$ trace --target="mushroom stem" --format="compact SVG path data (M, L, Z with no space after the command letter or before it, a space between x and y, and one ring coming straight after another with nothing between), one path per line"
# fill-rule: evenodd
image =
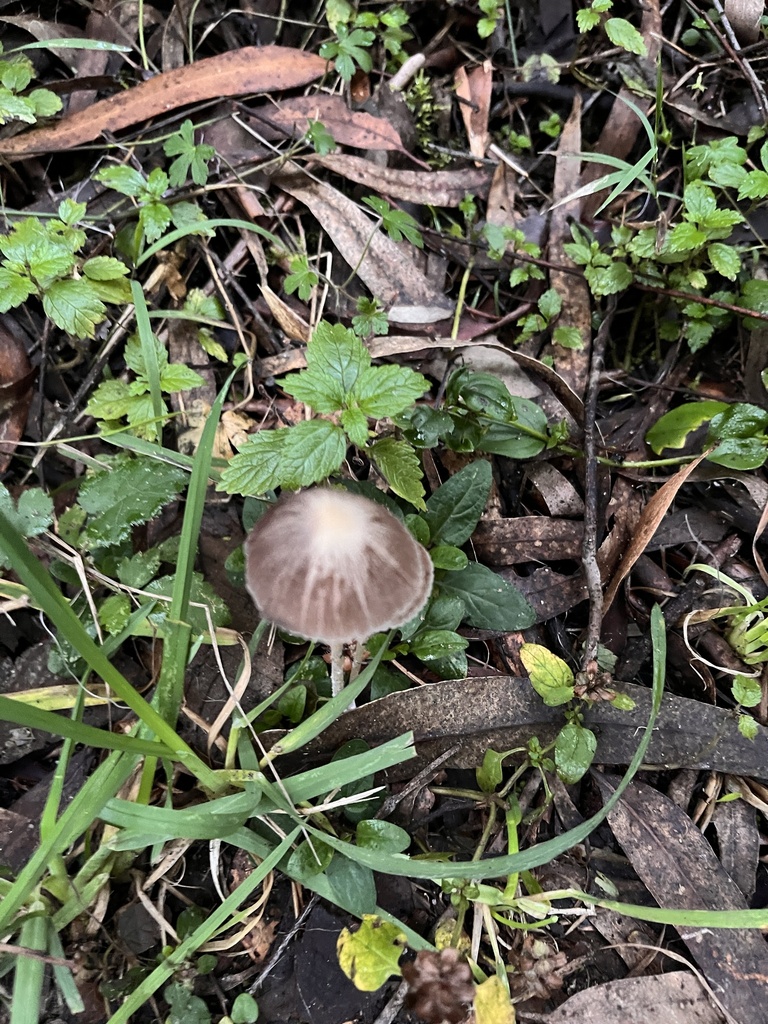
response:
M343 643L340 642L330 643L332 696L336 696L340 693L344 686L343 659Z
M349 682L352 683L357 677L360 671L365 652L365 645L360 639L353 642L354 651L351 669L349 675Z

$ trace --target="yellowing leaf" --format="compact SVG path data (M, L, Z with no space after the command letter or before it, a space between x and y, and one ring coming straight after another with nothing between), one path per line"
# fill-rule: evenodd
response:
M516 1014L508 993L497 976L493 976L477 987L474 1002L475 1020L476 1024L515 1024Z
M337 944L337 956L342 970L360 991L374 991L381 987L391 975L400 975L399 959L407 937L396 926L370 914L362 916L362 922L358 930L353 932L346 928L341 932Z
M524 644L520 651L520 657L530 677L532 685L547 706L555 707L568 702L573 696L573 674L565 662L542 645L534 644Z

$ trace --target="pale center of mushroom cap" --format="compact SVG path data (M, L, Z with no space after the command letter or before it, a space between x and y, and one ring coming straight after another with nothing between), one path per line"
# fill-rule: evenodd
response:
M348 493L319 489L306 496L311 499L308 522L312 555L319 559L337 559L342 556L359 555L371 540L372 522L366 502L350 501Z

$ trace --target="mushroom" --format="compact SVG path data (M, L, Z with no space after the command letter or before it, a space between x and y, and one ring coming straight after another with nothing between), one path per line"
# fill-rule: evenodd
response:
M344 643L356 642L359 648L372 634L403 625L421 609L430 595L434 568L426 550L391 512L373 500L338 489L316 488L283 496L254 526L245 541L246 587L262 616L292 634L330 645L333 695L339 693L343 685L342 655Z

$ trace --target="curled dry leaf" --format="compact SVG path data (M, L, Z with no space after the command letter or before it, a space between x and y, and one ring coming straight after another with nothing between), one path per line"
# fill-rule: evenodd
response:
M459 171L433 171L428 173L396 168L380 167L368 160L345 154L331 154L313 158L313 162L339 174L347 179L369 187L396 200L445 207L457 207L464 199L468 192L479 198L485 198L491 181L491 171L487 168L464 168Z
M408 986L405 1004L413 1013L428 1024L440 1024L444 1021L456 1024L465 1018L468 1004L473 1000L474 987L470 968L457 949L450 947L437 952L422 950L418 952L414 961L402 966L402 975Z
M340 96L319 95L292 98L275 105L269 105L252 112L252 116L256 116L282 129L286 134L302 136L307 132L310 121L320 121L338 144L361 149L403 151L403 146L399 134L387 120L362 111L352 111Z
M104 131L117 132L129 126L186 105L225 96L238 96L252 93L275 92L304 85L318 78L325 72L326 63L322 58L295 48L272 46L254 46L217 55L159 75L99 102L55 124L0 141L0 156L10 160L16 160L36 153L66 150L93 140Z
M31 366L23 343L6 329L0 326L0 473L5 472L14 453L17 444L23 434L33 393L32 388L36 372Z

